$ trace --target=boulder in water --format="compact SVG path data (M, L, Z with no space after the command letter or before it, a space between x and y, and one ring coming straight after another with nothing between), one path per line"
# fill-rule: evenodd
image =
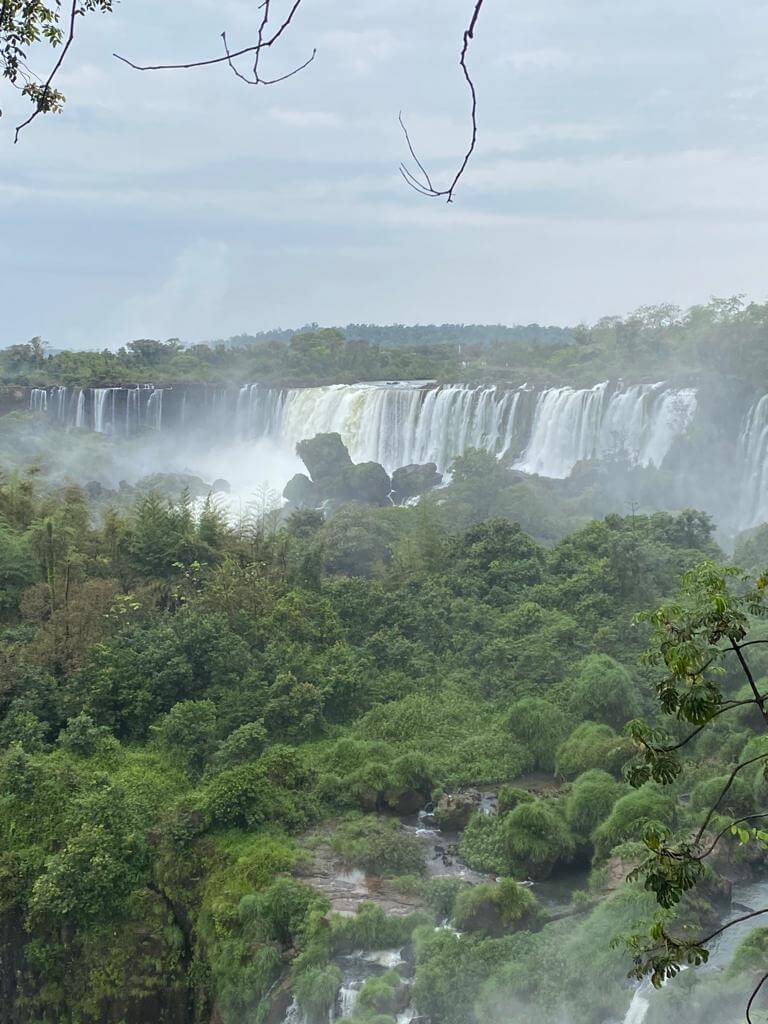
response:
M389 504L389 495L391 488L391 482L389 476L380 464L373 462L368 462L352 465L345 470L342 476L338 496L365 504L384 506ZM329 498L337 495L330 494Z
M479 808L481 799L480 794L474 791L463 793L445 794L441 797L436 807L434 816L440 828L444 831L460 831L467 827L472 816Z
M442 483L443 477L438 471L435 463L421 464L412 464L396 469L392 476L392 495L395 503L400 504L411 498L418 497Z
M338 433L320 433L309 439L299 441L296 446L296 452L306 466L312 481L323 489L335 486L346 471L354 465L347 449Z
M318 488L306 474L298 473L293 476L286 485L283 491L283 497L294 505L306 507L315 508L320 504L321 496Z

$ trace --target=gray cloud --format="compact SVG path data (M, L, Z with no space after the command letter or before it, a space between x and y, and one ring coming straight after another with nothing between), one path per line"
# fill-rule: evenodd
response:
M0 124L0 305L0 344L42 333L56 344L116 345L135 335L205 337L313 320L572 322L658 300L695 302L714 292L744 291L763 297L768 204L763 184L768 166L768 17L758 0L692 3L539 0L535 5L487 4L471 56L481 97L479 149L455 204L448 208L407 191L396 172L405 148L395 119L400 108L436 178L449 176L466 140L468 103L454 60L468 5L466 0L446 0L440 5L306 0L294 35L268 59L277 75L318 48L317 60L304 73L270 90L247 88L224 69L142 75L114 62L113 49L146 60L215 55L224 27L232 44L251 39L255 9L250 0L194 0L186 5L126 0L113 16L83 21L81 37L62 82L70 98L64 116L36 121L16 148L9 144L15 111L9 105Z

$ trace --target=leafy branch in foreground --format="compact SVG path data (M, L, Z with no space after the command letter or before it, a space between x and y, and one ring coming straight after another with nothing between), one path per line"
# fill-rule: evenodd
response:
M14 141L18 142L21 131L42 113L60 112L66 98L53 84L74 41L77 19L91 12L109 13L113 8L113 0L71 0L66 6L57 0L52 5L39 0L2 0L0 7L0 74L33 103L33 109L29 116L16 127ZM40 42L49 44L59 54L47 76L44 80L33 71L27 60L29 48Z
M680 751L725 713L753 705L764 725L768 724L767 694L760 691L746 648L768 643L768 638L752 635L760 620L768 617L768 577L750 578L740 570L706 561L684 575L679 600L639 618L652 624L654 645L644 656L645 663L665 670L655 689L663 713L696 727L679 741L639 720L626 727L638 754L626 768L626 780L636 788L651 781L670 786L682 773ZM768 816L768 811L724 819L720 813L739 774L758 765L768 775L768 750L735 763L695 833L679 835L653 821L647 823L643 834L648 856L630 875L629 880L641 880L665 911L671 910L704 877L705 863L725 836L736 836L743 843L754 841L768 846L768 833L753 823ZM691 938L675 936L668 930L665 918L656 922L649 936L634 935L628 940L635 964L630 976L640 979L648 975L656 988L677 975L683 967L703 965L709 958L708 944L736 924L768 913L768 907L735 918L704 937ZM728 699L722 684L733 667L732 661L746 682L750 696L742 700ZM747 1019L763 984L764 977L752 992L747 1007Z

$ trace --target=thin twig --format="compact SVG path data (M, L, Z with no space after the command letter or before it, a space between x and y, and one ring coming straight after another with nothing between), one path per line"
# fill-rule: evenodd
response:
M471 103L470 115L471 123L471 132L470 141L459 167L447 188L441 189L434 187L430 177L414 149L401 113L399 115L399 121L404 134L409 151L423 177L421 181L403 162L399 167L400 174L409 186L421 194L435 198L445 197L448 203L452 202L455 190L475 150L478 132L477 115L477 92L467 64L467 57L484 0L475 0L475 4L470 22L463 34L462 46L460 51L459 64L470 93Z
M732 701L722 705L712 715L708 720L694 730L685 738L676 744L662 747L653 747L649 744L646 744L649 748L658 752L671 752L681 748L687 744L709 725L712 721L720 715L735 708L752 704L757 704L759 707L759 701L753 697L749 699L740 701Z
M715 803L710 809L705 819L697 833L695 841L698 846L712 817L729 790L735 779L738 773L746 767L758 761L768 759L768 753L763 753L737 765L732 772Z
M768 979L768 973L766 973L760 980L750 996L746 1009L746 1019L749 1024L753 1024L751 1014L751 1010L754 1002L764 984Z
M768 723L768 713L765 707L765 699L761 697L752 673L750 668L741 650L741 647L732 641L732 648L735 652L754 695L764 719Z
M135 70L139 71L184 70L211 66L225 63L232 66L232 61L239 57L249 54L254 54L254 81L238 73L238 77L252 84L271 84L282 79L266 80L259 79L257 74L259 53L264 49L270 48L278 41L291 24L303 0L294 0L289 12L280 25L271 36L264 38L264 32L269 13L271 0L266 0L258 6L266 13L262 16L256 43L235 51L228 51L222 56L213 58L174 64L141 65L115 52L113 56ZM285 77L289 77L302 69L298 68ZM314 59L314 54L304 66Z
M732 821L714 837L713 841L708 849L703 853L693 858L698 861L702 861L711 855L720 839L735 826L747 822L768 817L768 812L765 812L748 815Z
M760 910L754 911L727 922L709 935L699 941L697 944L703 946L710 942L724 932L735 925L762 915L768 913L768 908L764 908Z

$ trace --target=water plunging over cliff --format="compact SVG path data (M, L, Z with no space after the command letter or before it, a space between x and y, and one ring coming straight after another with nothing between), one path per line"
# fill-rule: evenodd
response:
M738 448L742 470L742 476L740 489L740 518L743 528L748 528L768 519L768 394L753 404L747 415L738 442Z
M298 441L322 432L339 432L355 461L379 461L388 471L413 463L435 462L443 473L455 457L475 447L509 459L519 470L551 477L567 477L579 460L612 455L640 465L661 465L676 438L686 431L696 410L696 391L659 384L625 387L603 383L589 389L448 385L435 385L429 382L395 382L287 389L250 384L237 389L211 386L164 388L147 385L121 388L33 389L29 408L67 425L119 436L131 436L140 431L204 431L208 438L223 441L269 439L292 453Z

